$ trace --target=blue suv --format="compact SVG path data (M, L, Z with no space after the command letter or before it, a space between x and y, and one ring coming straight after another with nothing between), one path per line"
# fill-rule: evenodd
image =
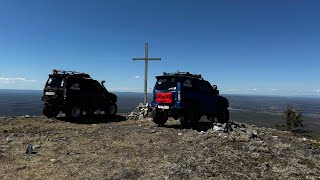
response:
M225 123L229 121L229 109L228 111L229 103L225 97L220 96L216 85L212 85L198 74L192 74L188 72L178 72L174 73L164 73L160 76L156 76L157 81L155 84L153 92L153 96L151 104L153 121L160 126L164 125L169 117L173 117L175 120L180 119L181 126L187 126L191 125L192 127L196 128L201 117L205 116L212 121L216 118L217 121L221 123Z

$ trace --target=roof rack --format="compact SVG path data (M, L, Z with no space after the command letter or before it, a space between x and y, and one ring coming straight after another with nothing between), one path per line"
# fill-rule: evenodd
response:
M174 73L169 73L163 72L163 75L170 75L168 76L172 75L170 76L175 75L186 76L196 78L202 79L202 78L201 74L192 74L188 72L183 72L177 71Z
M81 73L82 72L73 71L61 70L53 69L52 73L54 74L69 75L74 76L87 78L91 78L90 75L83 72Z

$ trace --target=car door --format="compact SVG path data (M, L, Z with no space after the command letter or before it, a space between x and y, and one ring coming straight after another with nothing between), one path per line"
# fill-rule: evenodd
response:
M210 83L206 81L202 81L200 87L201 97L201 101L202 109L203 109L205 114L214 112L215 108L216 101L215 103L216 99L215 97L214 99L213 93L213 89Z
M88 96L90 99L88 100L90 105L91 105L97 108L101 108L101 106L103 106L105 102L105 98L106 98L104 94L102 89L101 88L100 84L97 83L99 82L94 81L90 81L88 87Z

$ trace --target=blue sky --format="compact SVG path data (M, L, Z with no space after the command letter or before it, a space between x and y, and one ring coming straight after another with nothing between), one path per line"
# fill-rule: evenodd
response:
M221 93L238 94L310 95L320 95L320 1L282 0L255 1L241 0L228 1L164 0L159 1L147 0L110 0L106 1L98 0L92 1L74 0L58 1L31 0L27 1L15 0L0 0L0 89L42 89L49 73L54 69L75 70L91 74L93 78L100 80L106 80L108 89L115 91L122 91L143 92L144 63L140 61L132 61L132 57L144 57L144 43L149 42L149 57L162 57L162 61L149 62L149 90L153 85L155 81L154 76L167 72L173 72L177 70L201 74L210 82L218 85Z

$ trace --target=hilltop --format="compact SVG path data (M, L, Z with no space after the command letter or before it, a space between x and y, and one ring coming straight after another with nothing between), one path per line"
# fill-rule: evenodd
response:
M70 122L64 118L49 119L42 116L36 117L0 117L0 179L61 179L65 178L86 179L217 179L320 179L320 142L309 138L297 136L289 132L268 128L258 128L249 124L233 123L229 125L221 124L216 124L212 127L198 131L190 129L181 129L177 121L169 120L165 127L158 127L148 119L138 120L126 120L125 116L118 116L107 121L102 117L85 118L82 122ZM32 144L34 150L32 154L26 154L27 144ZM202 127L208 127L204 123Z

